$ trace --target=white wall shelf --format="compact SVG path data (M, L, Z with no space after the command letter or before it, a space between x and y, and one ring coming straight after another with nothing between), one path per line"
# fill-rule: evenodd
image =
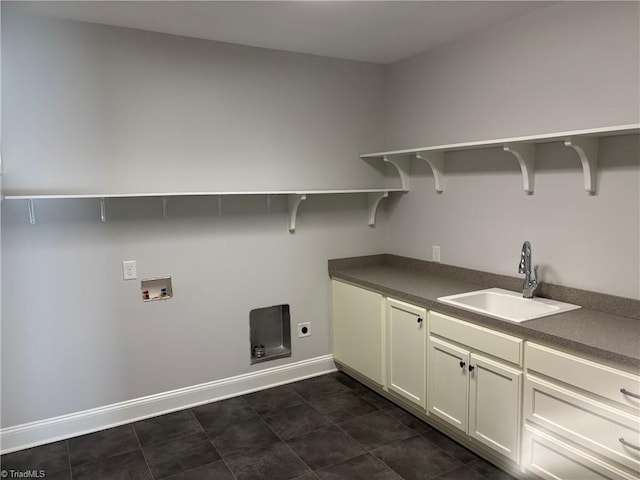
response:
M412 159L424 160L430 167L434 176L436 192L440 193L444 191L445 183L444 166L445 168L444 156L445 152L493 148L500 148L512 154L518 162L521 169L523 180L523 187L526 194L532 194L534 190L535 156L535 144L563 141L564 145L575 150L580 160L584 176L584 187L587 192L592 195L596 193L596 185L598 150L599 137L640 133L640 124L623 125L525 136L449 144L422 147L365 154L359 157L365 160L381 160L392 165L397 169L400 181L400 188L407 192L409 181L409 166Z
M390 192L407 192L403 187L398 189L366 189L300 190L260 191L208 192L165 192L143 193L80 193L58 194L41 193L15 194L5 195L2 200L23 200L27 201L29 220L31 224L36 224L36 214L34 201L39 200L74 199L98 199L100 203L100 221L107 222L107 199L114 198L141 198L156 197L162 199L162 214L165 219L168 215L168 202L171 197L216 196L218 201L218 215L222 214L223 198L227 196L266 196L267 212L271 214L271 202L274 197L280 195L287 195L288 207L288 229L291 233L295 233L297 216L301 203L311 195L362 194L366 194L368 201L368 226L375 226L375 221L378 208L382 199L387 198Z

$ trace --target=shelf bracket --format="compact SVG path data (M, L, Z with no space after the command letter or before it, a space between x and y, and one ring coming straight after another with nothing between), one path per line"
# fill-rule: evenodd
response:
M106 198L102 197L100 199L100 218L102 222L106 222L107 221L106 212L105 199Z
M522 174L524 191L528 195L532 195L534 190L535 155L535 144L531 143L521 143L519 144L507 144L503 145L503 151L510 153L515 157L519 164Z
M394 166L398 172L399 177L401 185L401 189L406 192L409 191L409 173L411 157L407 156L398 158L383 156L383 161Z
M377 210L382 199L387 198L390 194L387 192L378 192L374 193L368 193L368 225L372 227L375 226Z
M416 159L423 160L428 164L432 171L435 183L435 188L437 193L442 193L444 190L445 179L444 178L444 152L434 151L427 152L418 152L414 155Z
M306 194L293 194L288 196L289 223L288 229L290 233L294 233L296 228L296 220L298 209L302 201L306 200Z
M584 176L584 189L591 195L595 195L596 191L596 179L598 160L598 148L599 142L597 137L569 137L564 140L564 145L573 149L578 154L583 168Z
M167 198L168 197L164 196L162 198L162 210L163 218L167 218L168 214L168 203Z
M32 226L36 223L36 218L34 204L33 199L29 199L27 200L28 204L28 209L29 221Z

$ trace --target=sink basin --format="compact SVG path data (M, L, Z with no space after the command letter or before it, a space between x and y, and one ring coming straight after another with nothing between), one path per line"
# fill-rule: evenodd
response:
M497 288L488 289L475 291L438 298L439 302L455 306L459 308L496 318L519 323L580 308L580 306L543 298L524 299L520 293Z

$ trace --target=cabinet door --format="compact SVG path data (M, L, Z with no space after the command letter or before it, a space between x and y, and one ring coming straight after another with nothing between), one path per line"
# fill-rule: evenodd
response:
M424 408L426 407L425 391L426 387L426 310L409 304L392 299L387 299L387 314L388 318L387 333L387 349L388 361L387 368L389 389Z
M384 298L379 294L332 279L333 348L335 359L380 385L383 385L384 373L383 340Z
M429 370L428 401L428 412L442 419L466 433L467 429L468 395L468 368L470 355L469 351L451 344L436 337L430 336L429 341L429 355L428 366Z
M522 372L472 352L470 361L469 394L469 435L499 452L514 461L518 461L520 425L520 409Z

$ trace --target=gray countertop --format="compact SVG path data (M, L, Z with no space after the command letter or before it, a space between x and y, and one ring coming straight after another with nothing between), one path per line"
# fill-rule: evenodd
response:
M432 263L386 255L377 255L352 259L329 260L329 273L332 278L341 279L388 296L517 336L525 339L575 352L632 371L640 368L640 319L584 308L520 323L514 323L477 314L438 302L439 297L491 287L492 286L511 289L513 278L487 274L485 279L482 272L438 266L435 275ZM588 298L602 294L566 289L575 304L584 305L574 300L584 297L587 304ZM624 306L623 311L637 309L636 300L620 299ZM607 307L615 303L616 297L609 297ZM580 295L571 295L576 291ZM562 301L567 299L555 298Z

